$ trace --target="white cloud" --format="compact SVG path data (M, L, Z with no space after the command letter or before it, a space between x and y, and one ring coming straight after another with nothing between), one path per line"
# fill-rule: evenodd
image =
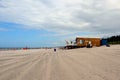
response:
M83 31L94 32L98 32L108 34L116 32L120 32L120 26L119 28L120 22L119 24L120 18L120 1L118 0L1 0L0 3L0 21L2 21L16 23L24 25L26 25L27 28L38 29L42 29L49 30L61 33L67 33L69 34L78 32Z
M107 0L107 2L106 6L111 9L120 9L120 1L118 0Z

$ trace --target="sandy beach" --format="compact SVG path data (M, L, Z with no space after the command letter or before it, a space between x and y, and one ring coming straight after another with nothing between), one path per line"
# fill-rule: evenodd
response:
M80 48L76 49L66 50L57 49L57 52L54 52L53 49L39 49L21 50L14 50L4 51L0 51L0 80L120 80L120 45L111 45L111 47L101 46L102 47L84 48Z

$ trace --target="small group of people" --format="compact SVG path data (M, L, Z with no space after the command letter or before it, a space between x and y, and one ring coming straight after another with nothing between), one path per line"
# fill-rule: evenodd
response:
M87 48L92 48L92 44L87 44Z
M92 48L92 44L89 40L89 43L87 44L87 48Z

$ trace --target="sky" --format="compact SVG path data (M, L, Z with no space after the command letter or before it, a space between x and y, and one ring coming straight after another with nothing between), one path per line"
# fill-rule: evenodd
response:
M25 46L32 47L47 47L64 46L65 44L65 40L69 41L73 40L77 37L96 37L101 38L110 36L115 35L120 35L120 0L0 0L0 47L27 47Z

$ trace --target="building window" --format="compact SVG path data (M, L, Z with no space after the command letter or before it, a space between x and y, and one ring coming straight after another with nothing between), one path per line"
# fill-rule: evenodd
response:
M83 44L84 41L82 40L80 40L80 44Z

